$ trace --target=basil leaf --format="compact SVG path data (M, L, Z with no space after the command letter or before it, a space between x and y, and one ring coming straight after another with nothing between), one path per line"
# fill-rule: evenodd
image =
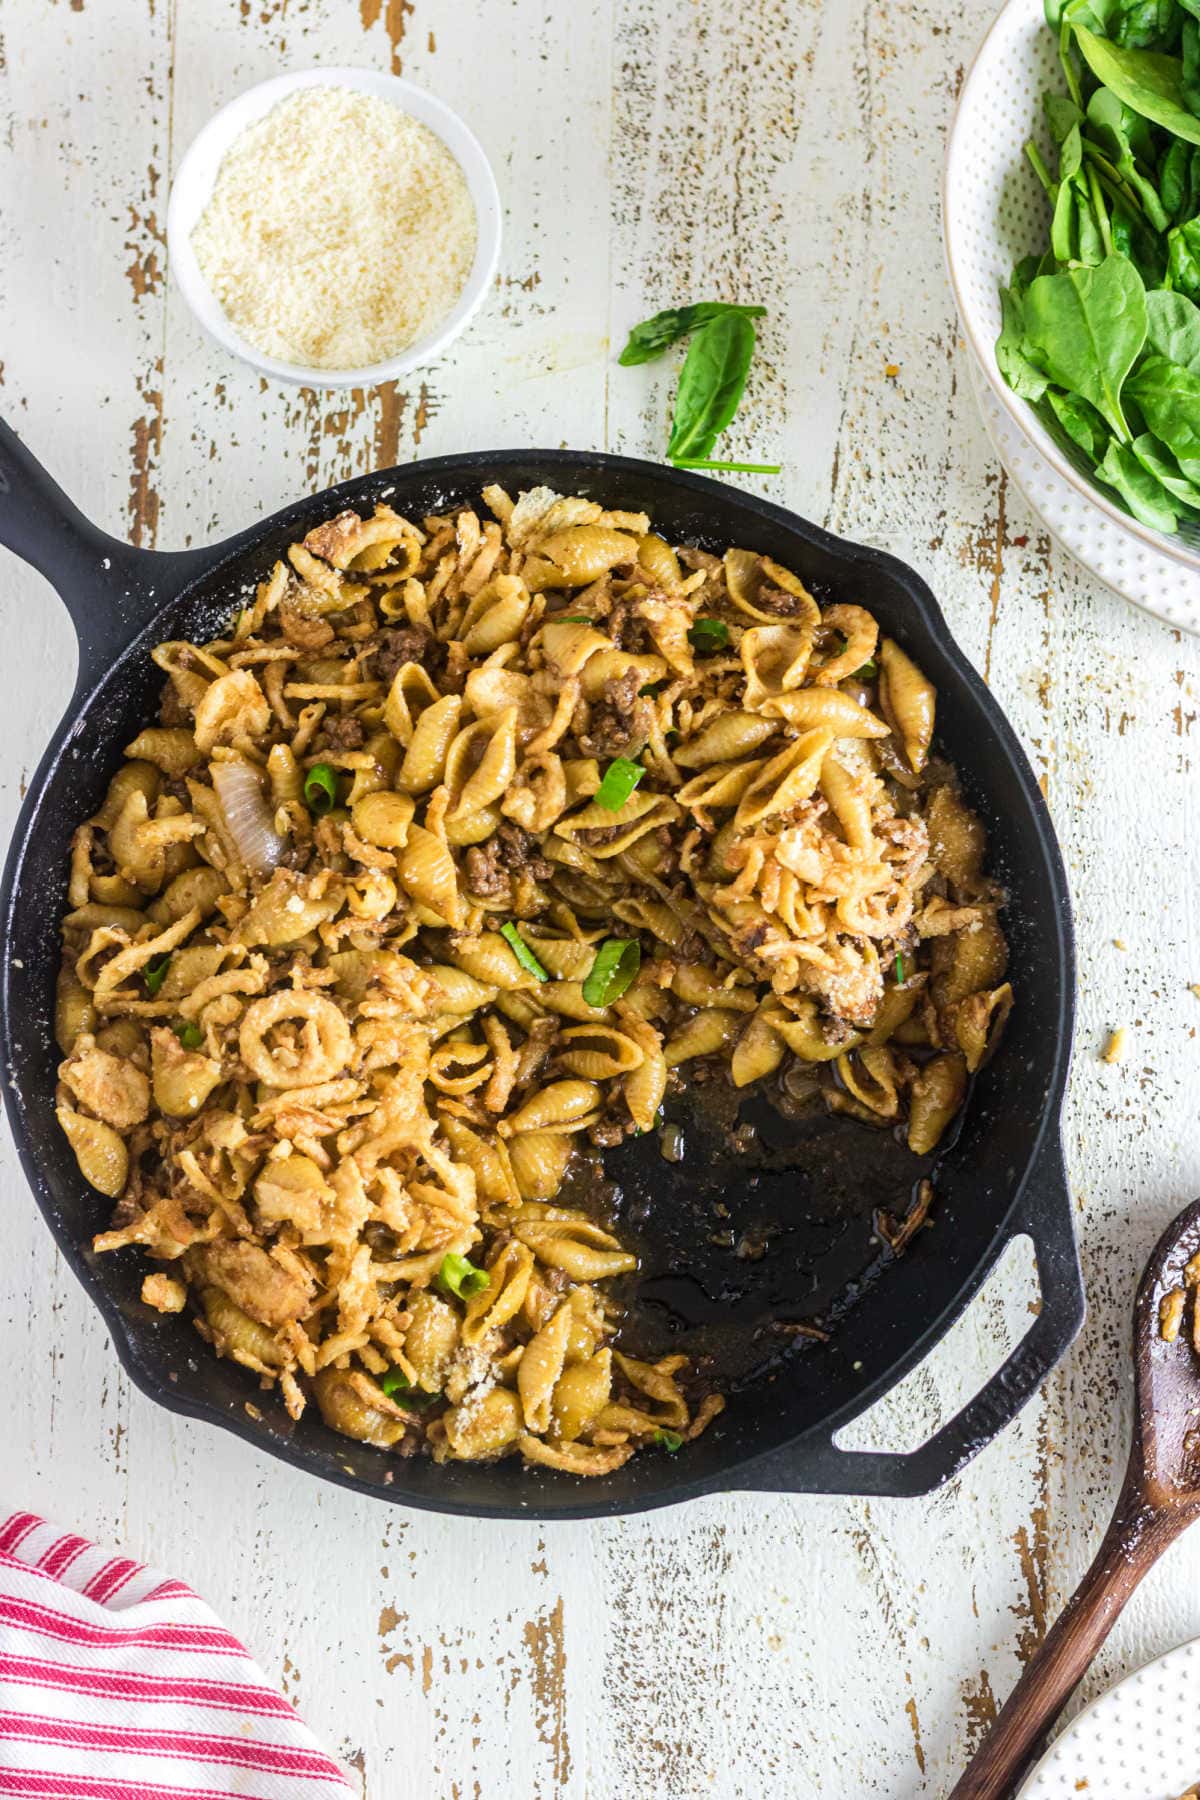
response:
M782 465L703 459L675 458L673 463L677 468L708 471L760 474L772 475L781 473Z
M1180 58L1154 50L1120 47L1072 19L1071 26L1075 39L1092 73L1134 112L1192 143L1200 143L1200 120L1189 110L1184 91L1184 67Z
M632 984L640 970L641 954L638 940L606 939L601 945L588 975L582 985L582 995L588 1006L603 1008L622 996Z
M500 927L500 933L509 944L522 968L542 982L550 980L549 973L523 939L517 926L511 922L507 922Z
M1072 268L1055 275L1038 277L1031 283L1024 305L1026 339L1035 357L1057 385L1077 393L1095 405L1123 441L1132 436L1121 409L1120 396L1125 381L1143 347L1147 331L1145 293L1141 278L1126 257L1113 253L1097 268Z
M752 322L742 314L730 313L713 319L694 334L680 376L672 432L667 451L668 459L702 459L710 457L716 439L734 417L741 399L757 339Z
M739 314L748 318L764 316L767 308L760 306L741 306L719 302L704 302L662 311L634 327L618 360L621 366L635 366L655 359L673 344L711 320L729 314Z
M608 765L599 788L593 797L594 803L605 810L615 812L621 810L643 777L645 771L641 765L623 757L618 757Z

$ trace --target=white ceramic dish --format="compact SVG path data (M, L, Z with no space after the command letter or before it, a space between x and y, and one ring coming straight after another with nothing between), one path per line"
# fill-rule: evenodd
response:
M314 388L370 387L432 362L459 335L489 292L499 259L502 230L500 198L489 160L468 126L441 100L400 78L361 68L331 67L276 77L252 88L222 108L200 132L184 156L173 183L168 212L168 250L171 269L191 309L209 334L230 352L275 379ZM426 126L440 138L462 168L475 209L477 224L476 255L468 278L452 311L426 336L385 361L359 368L334 370L303 367L268 357L246 341L233 327L202 274L190 237L211 195L223 156L243 130L297 90L324 85L353 88L380 97Z
M946 163L943 219L947 265L963 329L998 405L1061 480L1117 529L1157 554L1200 575L1200 550L1142 525L1083 477L1062 453L1030 407L1007 387L995 362L994 345L1001 326L999 289L1022 257L1046 247L1048 224L1045 196L1022 151L1026 139L1033 134L1048 154L1050 142L1042 120L1042 93L1048 88L1061 92L1063 81L1052 32L1046 26L1043 0L1008 0L983 42L963 88L950 136Z
M1200 1640L1187 1643L1138 1670L1094 1701L1065 1730L1019 1792L1018 1800L1109 1800L1176 1800L1200 1774L1200 1712L1195 1699L1200 1676Z
M1013 482L1056 541L1091 573L1126 600L1175 628L1200 636L1200 575L1114 523L1061 477L998 402L974 354L968 350L968 364L972 385L991 443Z

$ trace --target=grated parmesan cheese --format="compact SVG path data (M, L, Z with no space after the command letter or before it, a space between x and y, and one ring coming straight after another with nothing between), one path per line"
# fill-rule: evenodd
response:
M293 94L238 137L222 161L211 198L191 238L200 267L234 328L259 350L281 361L331 370L371 365L397 353L430 331L451 310L469 275L477 243L475 212L462 168L438 137L425 126L374 94L319 85Z

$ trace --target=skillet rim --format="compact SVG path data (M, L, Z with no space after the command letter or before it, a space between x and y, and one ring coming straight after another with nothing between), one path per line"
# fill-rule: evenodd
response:
M13 828L0 891L0 1084L20 1163L40 1212L68 1265L102 1315L122 1366L140 1392L178 1416L205 1420L304 1473L390 1504L455 1516L544 1521L633 1515L735 1487L755 1489L754 1470L829 1444L837 1432L895 1387L918 1365L965 1310L1013 1234L1010 1228L1048 1144L1061 1141L1060 1119L1070 1064L1075 1008L1075 952L1070 889L1053 821L1022 744L1007 716L952 634L930 586L914 568L889 551L838 536L788 508L690 470L596 450L510 448L445 455L360 475L296 500L214 546L180 553L139 552L117 543L129 599L142 601L134 628L71 608L80 640L79 668L73 695L38 764ZM656 1490L614 1500L576 1477L580 1500L540 1508L537 1495L550 1484L561 1493L555 1472L528 1472L529 1505L468 1502L453 1495L396 1493L344 1466L315 1467L308 1447L266 1430L239 1411L183 1394L167 1375L147 1366L127 1330L120 1303L99 1281L80 1242L63 1226L37 1156L27 1103L12 1079L11 977L14 908L36 817L61 756L108 682L116 679L162 612L236 568L268 535L292 529L316 512L382 497L387 485L485 475L504 484L506 467L528 465L602 480L605 473L652 480L735 509L799 537L849 571L876 570L901 587L950 666L962 698L984 716L1006 750L1056 898L1053 920L1036 922L1049 943L1058 977L1058 1026L1044 1052L1049 1065L1028 1155L985 1247L941 1306L887 1368L817 1422L776 1446L734 1456L725 1467L705 1475L668 1477ZM89 666L90 626L103 644L105 628L119 651L99 676ZM787 1488L787 1483L763 1479L760 1488Z

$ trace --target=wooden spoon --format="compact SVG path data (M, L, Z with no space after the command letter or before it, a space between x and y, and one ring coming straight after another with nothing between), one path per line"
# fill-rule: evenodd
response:
M1044 1745L1045 1737L1101 1647L1134 1590L1163 1552L1200 1514L1200 1357L1192 1340L1195 1293L1191 1291L1179 1339L1169 1344L1160 1335L1160 1302L1168 1292L1184 1285L1183 1268L1200 1248L1200 1200L1180 1214L1159 1241L1144 1271L1134 1309L1135 1405L1134 1434L1125 1478L1111 1523L1092 1565L1024 1673L950 1800L1008 1800Z

